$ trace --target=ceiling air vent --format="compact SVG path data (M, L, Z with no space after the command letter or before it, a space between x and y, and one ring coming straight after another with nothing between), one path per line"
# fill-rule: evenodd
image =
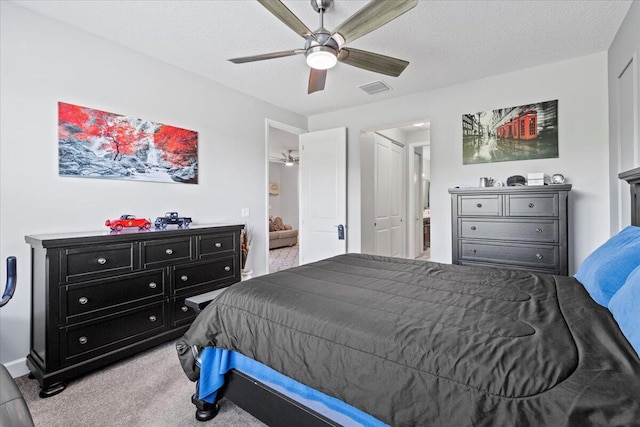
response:
M382 81L377 81L370 83L358 87L370 95L390 90L392 88Z

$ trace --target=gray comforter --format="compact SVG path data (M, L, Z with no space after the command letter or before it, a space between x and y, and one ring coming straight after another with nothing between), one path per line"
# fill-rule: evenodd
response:
M238 351L298 381L344 401L393 426L455 426L640 425L640 361L607 310L594 303L575 279L513 270L485 269L355 254L348 254L250 280L230 287L200 314L179 343L188 346L211 346ZM197 376L192 357L182 356L183 369L194 380Z

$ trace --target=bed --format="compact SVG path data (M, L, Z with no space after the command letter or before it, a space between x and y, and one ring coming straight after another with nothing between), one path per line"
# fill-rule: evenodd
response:
M515 270L470 267L358 254L348 254L252 279L230 287L203 310L186 333L176 344L182 366L189 379L198 380L197 393L191 398L197 408L196 418L204 420L216 415L218 400L226 397L270 425L390 425L394 426L481 425L640 425L640 346L634 347L639 328L632 300L640 295L640 261L640 227L628 227L584 261L594 268L581 268L575 278ZM634 225L640 226L640 168L620 175L631 184ZM300 395L321 401L329 410L318 409L286 389L292 385ZM626 252L624 267L610 260ZM351 417L344 422L340 414Z

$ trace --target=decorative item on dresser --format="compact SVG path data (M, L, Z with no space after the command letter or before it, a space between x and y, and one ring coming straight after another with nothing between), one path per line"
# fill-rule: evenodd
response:
M496 265L501 267L532 270L568 276L568 194L571 189L571 185L529 186L479 188L457 188L449 189L452 199L452 263L463 265Z
M196 311L184 304L185 298L224 287L240 281L240 235L243 225L221 225L150 231L76 233L26 236L26 242L31 245L32 278L31 349L27 359L27 366L42 388L39 397L49 397L63 390L67 380L182 335L196 316Z

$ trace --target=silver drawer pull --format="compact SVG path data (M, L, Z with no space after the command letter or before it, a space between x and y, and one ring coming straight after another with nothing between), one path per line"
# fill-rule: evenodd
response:
M83 336L82 335L79 339L79 343L83 345L87 343L88 341L87 337Z
M226 266L225 265L224 270L228 272L229 270L230 272L231 268L230 266Z
M154 289L158 286L157 285L155 282L151 282L148 284L149 288Z
M83 305L87 304L88 303L88 299L86 297L83 297L79 298L78 302Z
M152 315L150 317L149 315L149 319L151 322L155 322L157 320L156 316Z
M529 203L528 206L529 208L533 208L535 206L534 203Z
M482 208L482 204L480 203L479 202L476 206L479 208Z
M542 260L543 259L543 255L538 253L537 252L536 257L538 260Z
M188 307L186 306L182 306L181 309L182 312L186 312L188 311Z
M540 228L536 228L536 232L539 233L543 232L542 231L542 229Z
M477 254L477 250L475 249L471 249L471 253L475 254L476 252Z
M215 247L218 248L219 248L223 245L219 242L217 242L216 244L215 242Z
M170 255L173 254L173 250L170 248L169 248L165 250L166 254Z
M472 226L469 228L473 231L477 230L476 229L476 226Z
M188 280L188 276L186 275L182 275L180 279L184 282L186 282Z
M98 261L98 264L102 265L106 264L107 260L106 258L100 257L102 258L98 258L97 263Z

